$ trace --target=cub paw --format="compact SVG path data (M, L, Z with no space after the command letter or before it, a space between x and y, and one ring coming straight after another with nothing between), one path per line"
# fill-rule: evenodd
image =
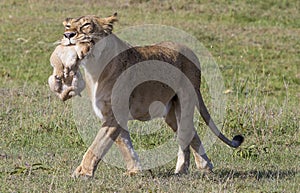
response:
M53 88L54 92L61 92L62 88L62 81L61 77L60 77L56 75L55 74L53 84Z
M84 53L83 52L79 52L78 55L79 60L83 59L84 57Z
M87 46L81 50L80 49L77 53L79 59L82 60L87 54L88 56L88 54L90 50L91 49Z
M55 78L62 79L64 76L64 71L56 71L55 74Z

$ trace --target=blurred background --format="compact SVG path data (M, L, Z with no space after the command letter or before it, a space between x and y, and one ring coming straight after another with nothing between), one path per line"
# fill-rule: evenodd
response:
M85 191L106 192L193 192L197 191L210 192L299 192L300 138L300 112L300 1L248 1L152 0L123 0L106 2L94 0L56 0L50 1L26 0L0 0L0 130L1 134L0 147L0 192L81 192ZM49 57L55 47L54 43L62 37L63 31L62 21L67 17L78 17L84 15L94 15L105 17L118 11L119 21L115 25L114 32L130 26L146 24L159 24L171 26L182 30L197 38L209 51L219 65L226 88L223 92L227 97L226 118L222 131L227 135L232 136L238 131L245 135L246 140L242 147L236 150L225 147L221 142L217 142L212 150L207 153L215 165L215 173L204 176L192 166L190 175L178 178L172 175L176 160L165 166L157 168L150 172L146 171L136 177L127 178L122 175L123 170L101 163L93 181L75 181L70 178L71 171L78 165L86 147L78 134L72 115L72 102L61 103L48 89L47 80L52 71L49 61ZM160 133L145 137L132 135L135 147L154 147L166 138L173 136L171 131L166 129ZM202 93L208 93L208 88L203 80ZM201 120L198 124L199 128L208 129Z

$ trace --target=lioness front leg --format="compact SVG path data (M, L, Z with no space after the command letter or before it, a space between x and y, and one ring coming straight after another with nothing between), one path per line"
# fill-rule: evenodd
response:
M131 175L135 174L141 171L141 167L140 165L138 156L134 150L130 137L130 135L128 131L124 129L122 129L120 134L118 138L116 139L116 143L121 152L126 163L127 169L127 170L126 174Z
M95 171L99 162L104 156L110 148L120 133L121 129L117 124L110 124L104 123L102 127L99 131L91 146L89 147L87 151L83 157L81 164L77 167L72 176L75 177L81 177L79 176L88 177L93 177Z

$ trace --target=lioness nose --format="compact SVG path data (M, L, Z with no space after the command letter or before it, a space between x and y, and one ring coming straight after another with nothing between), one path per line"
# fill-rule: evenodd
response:
M74 32L66 32L65 31L64 36L69 39L75 36L77 34Z

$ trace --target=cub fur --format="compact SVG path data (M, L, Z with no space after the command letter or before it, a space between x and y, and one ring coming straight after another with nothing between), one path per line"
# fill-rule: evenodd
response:
M58 45L52 54L50 58L50 63L53 68L53 74L49 77L48 81L49 85L51 91L55 92L60 99L64 101L76 95L80 95L81 91L85 88L85 82L82 77L79 67L78 59L79 59L77 52L75 48L77 46L66 46Z

